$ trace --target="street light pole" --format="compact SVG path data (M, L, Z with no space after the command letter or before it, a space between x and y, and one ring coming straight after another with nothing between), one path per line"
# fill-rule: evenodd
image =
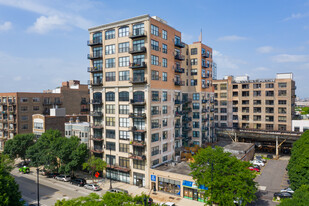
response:
M112 176L111 171L111 145L109 149L110 149L110 156L109 160L110 166L110 189L112 189L112 179L111 174Z
M40 205L39 200L40 202L39 195L39 168L35 169L37 170L37 205L39 206Z

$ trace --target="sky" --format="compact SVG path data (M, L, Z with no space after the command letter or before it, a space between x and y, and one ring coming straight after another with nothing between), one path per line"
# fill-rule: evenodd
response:
M182 32L182 40L188 44L198 40L202 28L203 43L213 48L214 60L217 64L217 73L219 79L227 75L249 75L250 79L275 78L276 73L293 72L297 87L296 94L302 98L309 97L309 86L308 82L309 72L309 0L249 0L239 0L235 1L227 0L157 0L153 1L143 0L14 0L0 0L0 92L41 92L46 89L52 89L60 86L61 82L74 79L86 84L89 77L87 70L89 63L87 56L89 49L86 42L89 38L88 28L146 14L159 17L167 21L169 25Z

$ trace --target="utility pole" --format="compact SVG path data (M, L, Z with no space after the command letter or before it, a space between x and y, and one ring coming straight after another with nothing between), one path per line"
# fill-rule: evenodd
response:
M40 204L39 200L40 202L39 195L39 168L35 169L37 170L37 205L39 206Z
M109 150L110 148L110 157L109 160L110 158L109 164L110 162L110 189L112 189L112 180L111 167L111 144Z

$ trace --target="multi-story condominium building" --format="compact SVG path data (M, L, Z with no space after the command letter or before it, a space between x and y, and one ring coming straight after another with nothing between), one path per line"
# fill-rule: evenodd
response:
M5 93L0 93L0 151L3 150L4 143L8 138L13 138L15 134L32 133L32 114L49 114L50 109L54 107L63 107L67 108L67 114L78 114L89 110L89 94L87 85L80 85L80 81L75 81L63 82L61 87L54 90L41 93L29 93L25 92Z
M200 42L196 42L190 45L184 44L181 40L181 33L167 24L164 20L157 17L152 17L145 15L96 27L90 28L89 55L90 65L88 69L90 73L91 119L91 148L94 155L105 159L108 165L107 176L117 180L140 186L149 187L150 178L149 169L175 158L175 153L180 147L188 145L200 145L215 141L214 133L212 127L213 112L212 61L212 49Z
M275 130L292 131L292 120L294 115L295 95L295 90L296 88L292 73L278 73L275 79L265 79L249 80L249 76L242 76L238 77L228 76L221 80L215 80L213 81L215 92L215 122L216 127L226 127L243 128L267 130Z
M73 121L73 117L70 121L65 123L65 137L69 137L74 136L79 137L81 141L81 143L85 143L89 148L90 144L89 142L90 140L90 127L89 122L79 122L81 121L77 118L75 122Z

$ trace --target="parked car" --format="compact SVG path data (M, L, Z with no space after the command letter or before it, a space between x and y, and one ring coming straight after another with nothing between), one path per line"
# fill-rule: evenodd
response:
M84 188L96 191L101 190L100 186L96 184L86 184L85 183Z
M279 192L285 192L292 193L293 195L294 191L290 188L289 187L284 189L283 189Z
M288 192L276 192L278 193L274 193L274 198L281 200L280 199L288 198L292 198L293 194Z
M76 185L81 187L85 185L86 184L86 180L82 178L77 178L75 179L71 179L71 184Z
M67 182L71 180L71 176L67 175L59 175L54 178L57 180L58 180L62 181Z
M28 166L30 163L30 161L23 161L21 162L17 164L16 163L16 167L20 168L26 166Z
M122 193L124 193L128 194L128 191L123 189L117 188L111 188L113 189L109 189L108 192Z
M256 156L256 159L262 161L264 163L268 162L267 161L265 158L264 160L262 156Z
M257 160L253 160L251 163L254 165L264 166L265 164L261 161Z
M268 153L267 158L272 159L273 159L273 155L269 154Z
M252 171L260 172L260 169L250 166L248 169L250 169Z
M258 169L261 170L260 166L258 165L253 165L253 167Z
M52 173L47 173L46 176L48 178L54 178L59 175L61 175L59 173L55 173L51 172Z
M24 173L22 174L26 174L30 173L30 168L26 166L22 166L24 167L19 168L19 172Z
M167 202L163 203L160 203L160 206L176 206L175 203L171 202Z

